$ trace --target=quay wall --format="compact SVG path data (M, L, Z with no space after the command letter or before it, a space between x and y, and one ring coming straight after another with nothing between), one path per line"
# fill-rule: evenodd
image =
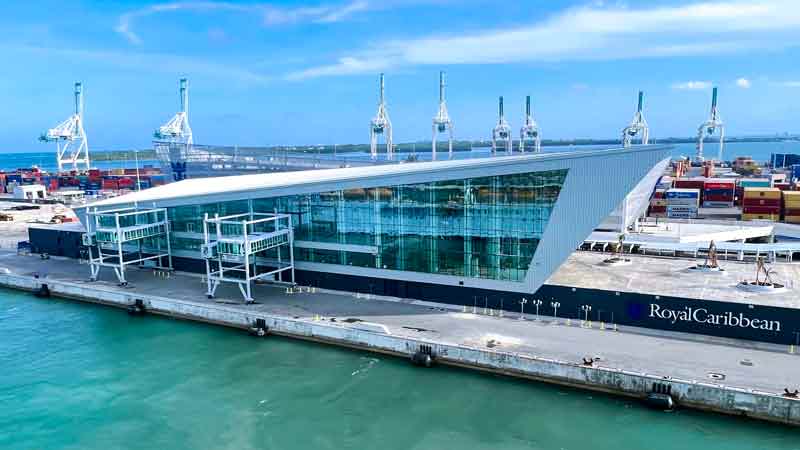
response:
M753 418L796 426L800 424L800 400L783 397L776 394L712 383L657 376L595 365L587 366L544 357L472 347L451 343L405 337L354 328L346 325L319 320L297 319L267 315L223 305L212 305L139 294L104 286L88 286L77 283L5 273L0 273L0 286L36 292L45 281L51 293L55 296L126 308L141 299L148 312L167 316L247 329L258 319L264 319L271 333L296 338L404 357L409 357L425 346L431 349L437 361L444 364L637 398L643 398L653 391L669 392L678 405L691 408Z

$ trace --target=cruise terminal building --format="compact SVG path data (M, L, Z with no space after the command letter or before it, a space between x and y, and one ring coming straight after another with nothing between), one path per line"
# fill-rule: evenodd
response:
M85 230L81 242L88 253L92 279L97 279L101 269L112 269L120 283L126 283L125 269L134 266L172 269L205 274L208 295L214 297L219 284L235 283L246 301L260 300L250 287L256 282L287 284L510 311L540 311L546 315L625 325L786 344L800 340L800 309L791 298L793 292L757 298L736 292L735 279L720 277L712 290L703 277L686 274L682 261L652 260L637 273L636 267L612 269L588 262L599 255L582 255L577 262L566 261L600 223L616 216L624 227L645 211L653 189L669 161L669 146L650 145L627 148L498 156L474 159L384 164L368 166L189 179L93 203L76 210ZM781 269L793 274L794 265Z

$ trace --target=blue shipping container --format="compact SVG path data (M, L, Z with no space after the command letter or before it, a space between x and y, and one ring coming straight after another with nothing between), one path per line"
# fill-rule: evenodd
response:
M666 198L699 198L699 191L673 191L671 190L666 192Z
M791 172L791 177L794 179L800 179L800 164L794 164L796 165L792 165Z

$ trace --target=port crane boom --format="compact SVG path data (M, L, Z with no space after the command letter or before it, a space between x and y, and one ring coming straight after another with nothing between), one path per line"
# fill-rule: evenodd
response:
M725 126L720 116L717 106L717 87L714 87L712 91L712 102L710 115L709 119L700 125L698 129L697 142L697 151L696 160L700 162L704 161L703 149L704 141L706 134L709 136L713 135L715 131L719 130L719 136L718 161L722 162L722 157L724 144Z
M432 159L435 161L437 152L437 137L438 133L448 132L448 153L449 157L452 157L453 147L453 124L448 114L445 98L445 73L440 71L439 82L439 109L437 115L433 118L432 137Z
M387 159L392 159L393 155L392 136L392 127L385 104L384 89L384 74L380 73L380 89L378 110L376 115L370 122L370 151L372 159L377 159L377 148L379 135L384 135L386 147Z
M534 119L531 110L530 96L526 96L526 113L524 124L520 131L520 141L519 146L520 152L525 152L525 141L532 142L534 153L541 153L541 138L538 125Z
M642 146L649 144L649 127L643 115L643 92L639 90L638 97L638 106L631 123L622 130L622 143L624 148L630 147L632 144L635 137L640 136Z
M180 110L167 122L155 131L154 136L156 139L170 143L178 143L190 146L193 144L193 137L192 130L189 123L189 104L188 81L186 78L180 78L179 85Z
M511 129L504 117L503 97L499 96L499 117L498 122L492 131L492 154L496 154L497 150L497 141L500 140L504 142L505 149L506 153L511 154L513 151L512 144Z
M79 164L84 165L86 169L89 169L90 163L88 148L88 142L83 123L83 92L81 83L77 82L74 86L74 113L67 119L40 136L39 140L43 142L55 142L57 149L57 163L59 172L63 170L65 164L70 164L73 169L78 169Z

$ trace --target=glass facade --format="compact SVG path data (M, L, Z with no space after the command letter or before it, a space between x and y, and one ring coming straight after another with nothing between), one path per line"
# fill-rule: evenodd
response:
M173 233L172 249L197 251L202 240L203 213L225 215L247 212L283 213L291 215L295 232L295 260L303 261L513 281L523 281L567 174L566 170L551 171L370 188L359 188L321 193L168 208Z

